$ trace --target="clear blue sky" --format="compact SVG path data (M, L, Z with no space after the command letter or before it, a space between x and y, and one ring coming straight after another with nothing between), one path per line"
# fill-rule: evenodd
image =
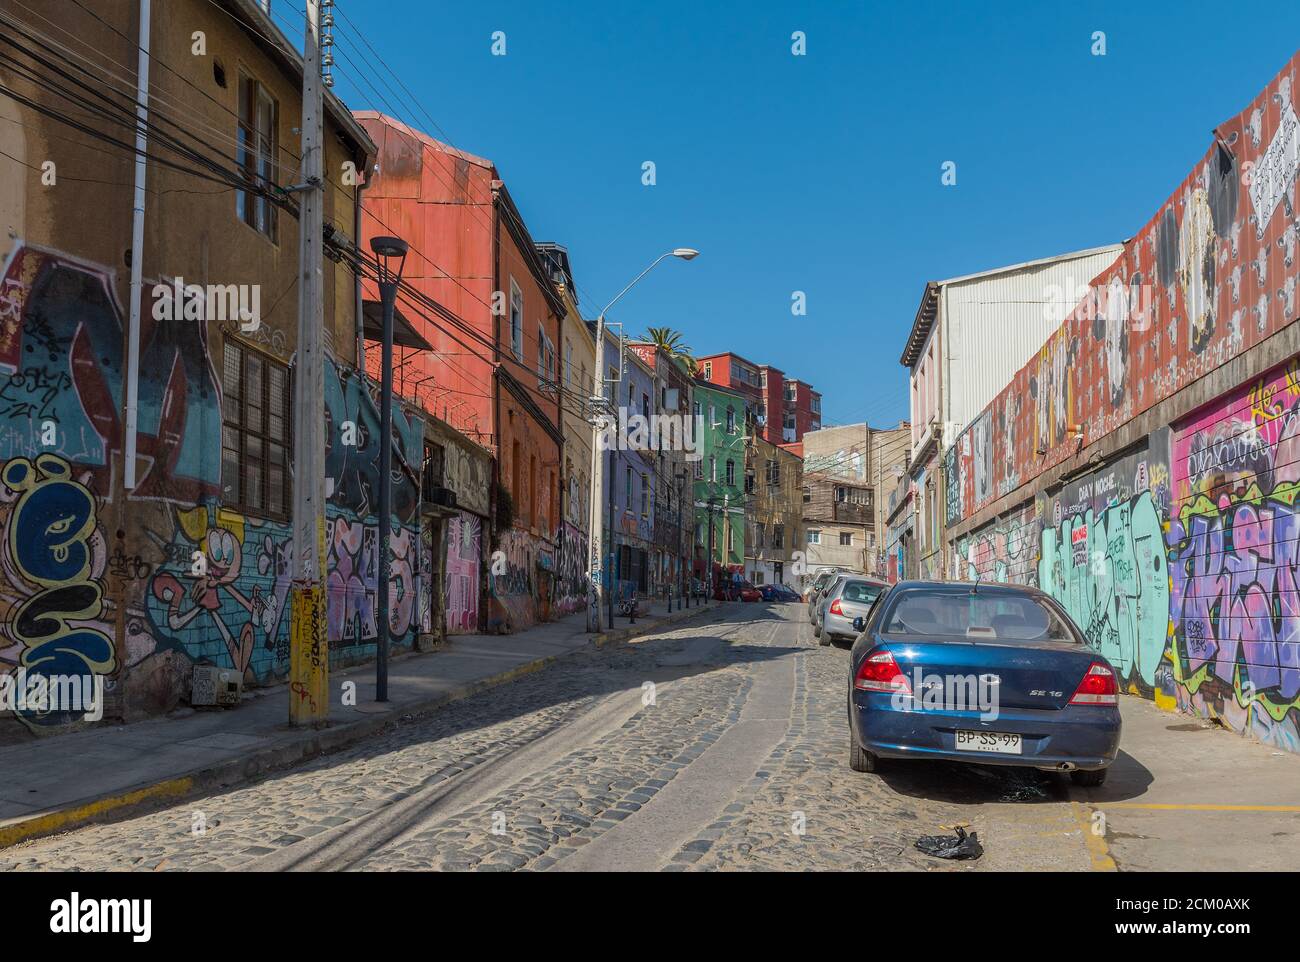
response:
M536 239L561 242L570 250L585 316L591 316L658 253L681 244L704 252L694 263L665 262L612 312L635 333L655 323L680 329L698 354L730 349L815 384L828 422L868 421L883 426L907 416L906 376L897 361L926 281L1113 242L1134 235L1208 148L1211 127L1239 111L1300 46L1300 2L1261 2L846 2L523 2L439 4L421 0L339 0L339 6L422 103L418 111L378 84L386 103L341 63L337 90L352 107L393 111L443 140L496 162ZM340 19L340 51L357 60L355 31ZM795 290L807 292L808 316L792 318L789 299ZM957 186L940 185L941 163L957 162ZM794 30L807 34L807 56L790 55ZM491 56L491 34L506 32L507 56ZM1096 29L1106 32L1106 56L1089 53ZM657 186L641 185L642 164L657 164Z

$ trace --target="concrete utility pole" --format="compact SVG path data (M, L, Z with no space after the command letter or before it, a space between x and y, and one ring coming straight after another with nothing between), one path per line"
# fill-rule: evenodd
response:
M322 724L329 715L327 618L324 586L326 474L325 466L323 240L323 97L319 25L321 0L306 0L302 109L302 178L299 226L299 308L294 395L294 468L292 517L294 574L291 594L290 721L292 725Z
M698 255L698 251L688 248L678 248L659 256L616 296L600 313L597 320L595 369L591 402L593 409L592 480L592 508L590 518L591 544L588 575L590 595L588 609L588 631L601 632L601 610L605 597L605 578L612 575L612 562L608 574L602 569L604 553L603 509L606 489L605 466L601 448L602 429L607 407L612 415L613 407L605 396L605 368L604 335L607 312L634 286L664 259L673 256L689 261ZM613 617L611 596L609 622L612 626ZM611 513L610 537L613 538L613 522Z

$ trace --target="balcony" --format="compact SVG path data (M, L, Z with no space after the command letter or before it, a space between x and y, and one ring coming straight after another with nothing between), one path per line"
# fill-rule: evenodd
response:
M860 524L872 524L874 519L874 513L871 505L848 502L833 502L833 521Z

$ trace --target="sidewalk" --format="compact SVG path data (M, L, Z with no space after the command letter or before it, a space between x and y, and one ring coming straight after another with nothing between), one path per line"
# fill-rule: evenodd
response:
M286 685L253 690L236 709L194 711L186 708L165 717L130 725L107 725L80 732L0 747L0 769L6 773L0 788L0 848L167 800L172 800L248 780L264 772L355 743L405 715L419 714L547 667L556 660L591 645L601 647L718 609L722 605L711 602L667 613L663 603L652 603L633 625L620 615L613 629L594 637L586 632L586 612L579 612L514 635L457 635L433 653L407 653L389 660L389 703L374 704L374 663L331 673L330 686L337 693L344 681L356 682L356 707L333 707L329 727L318 730L289 728Z

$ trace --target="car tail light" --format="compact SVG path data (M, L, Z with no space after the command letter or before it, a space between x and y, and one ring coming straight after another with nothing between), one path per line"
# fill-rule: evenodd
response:
M836 599L831 604L829 609L830 613L839 616L843 616L843 612L840 604L840 600Z
M862 691L885 692L896 692L908 695L912 694L910 683L899 667L891 652L885 650L870 655L861 663L854 680L854 687Z
M1071 705L1117 705L1118 684L1114 671L1108 666L1099 662L1093 662L1086 673L1070 701Z

